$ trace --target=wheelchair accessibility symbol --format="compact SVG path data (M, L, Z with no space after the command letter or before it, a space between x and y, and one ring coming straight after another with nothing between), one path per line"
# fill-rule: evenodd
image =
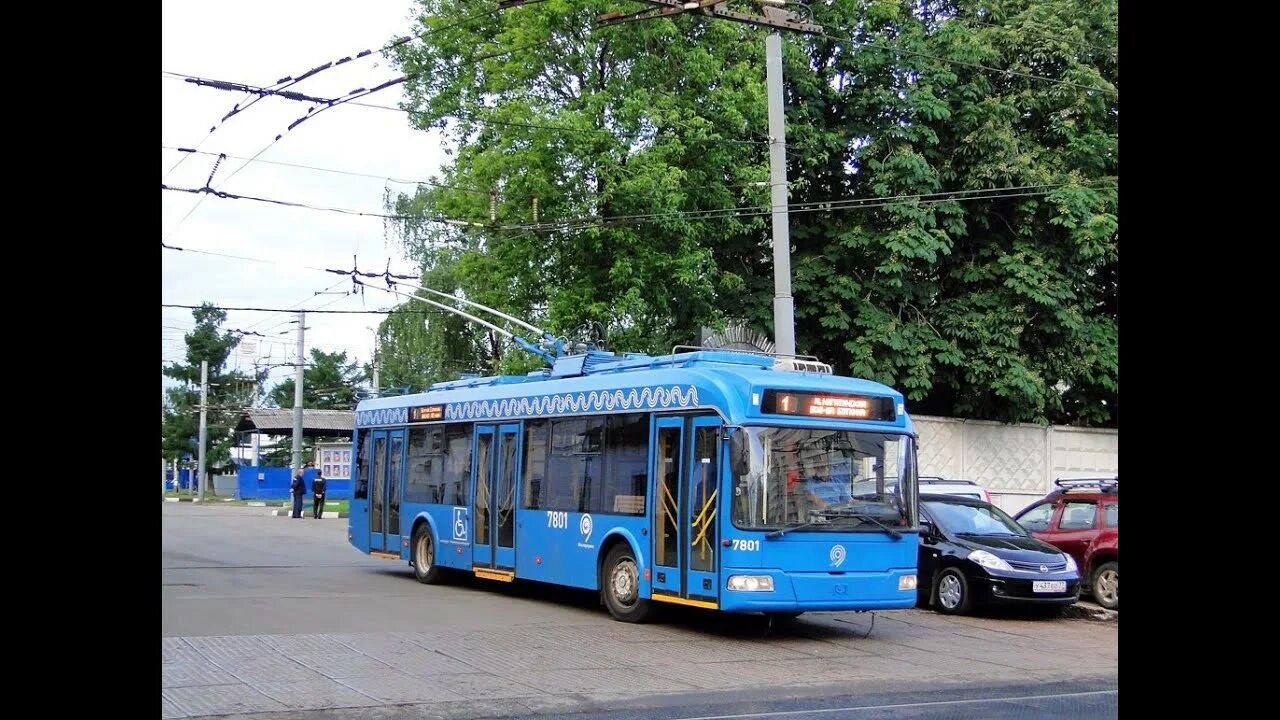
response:
M468 541L467 528L467 508L463 507L453 507L453 514L452 531L454 540L464 542Z

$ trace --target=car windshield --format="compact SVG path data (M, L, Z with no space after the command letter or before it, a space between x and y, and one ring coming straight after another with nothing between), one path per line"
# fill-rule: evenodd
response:
M929 516L944 530L957 535L1000 536L1028 536L1027 531L1000 509L991 505L975 505L937 501L926 501L921 503Z
M803 525L805 531L884 531L885 527L907 527L916 525L915 451L912 437L904 435L827 429L749 427L736 430L743 435L743 473L736 476L733 496L733 523L743 529L779 529ZM853 493L854 485L870 487L870 492Z

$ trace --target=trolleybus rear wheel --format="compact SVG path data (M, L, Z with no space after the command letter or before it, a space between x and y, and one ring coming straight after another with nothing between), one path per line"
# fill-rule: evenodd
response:
M426 523L421 523L414 533L411 546L411 563L416 579L420 582L426 584L434 584L439 582L441 578L441 569L435 565L434 546L430 530Z

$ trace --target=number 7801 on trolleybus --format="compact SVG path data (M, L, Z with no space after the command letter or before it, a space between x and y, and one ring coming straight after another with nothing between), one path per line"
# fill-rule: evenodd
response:
M821 363L734 351L695 349L664 356L624 355L595 351L552 358L550 367L522 376L472 378L435 384L422 393L365 400L358 405L353 443L358 465L347 534L352 545L370 555L408 561L420 582L433 583L447 572L463 572L496 581L531 580L598 591L609 612L620 621L642 621L659 602L727 611L795 615L803 612L909 608L915 604L918 530L915 434L900 393L876 382L834 375Z

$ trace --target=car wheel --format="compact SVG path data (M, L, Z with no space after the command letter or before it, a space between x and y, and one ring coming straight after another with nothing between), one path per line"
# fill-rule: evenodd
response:
M933 604L934 609L945 614L954 614L958 615L968 613L972 605L972 600L967 581L962 573L955 568L947 568L939 573L934 583Z
M426 523L421 523L415 532L411 544L411 563L416 579L420 582L426 584L435 584L441 581L441 569L435 564L434 547L430 530Z
M1118 561L1109 561L1101 565L1094 571L1091 581L1092 593L1099 604L1108 610L1118 610Z
M612 616L619 621L634 623L642 622L650 615L651 609L650 601L639 597L639 575L638 566L630 546L623 542L613 547L605 560L601 591L606 606Z

